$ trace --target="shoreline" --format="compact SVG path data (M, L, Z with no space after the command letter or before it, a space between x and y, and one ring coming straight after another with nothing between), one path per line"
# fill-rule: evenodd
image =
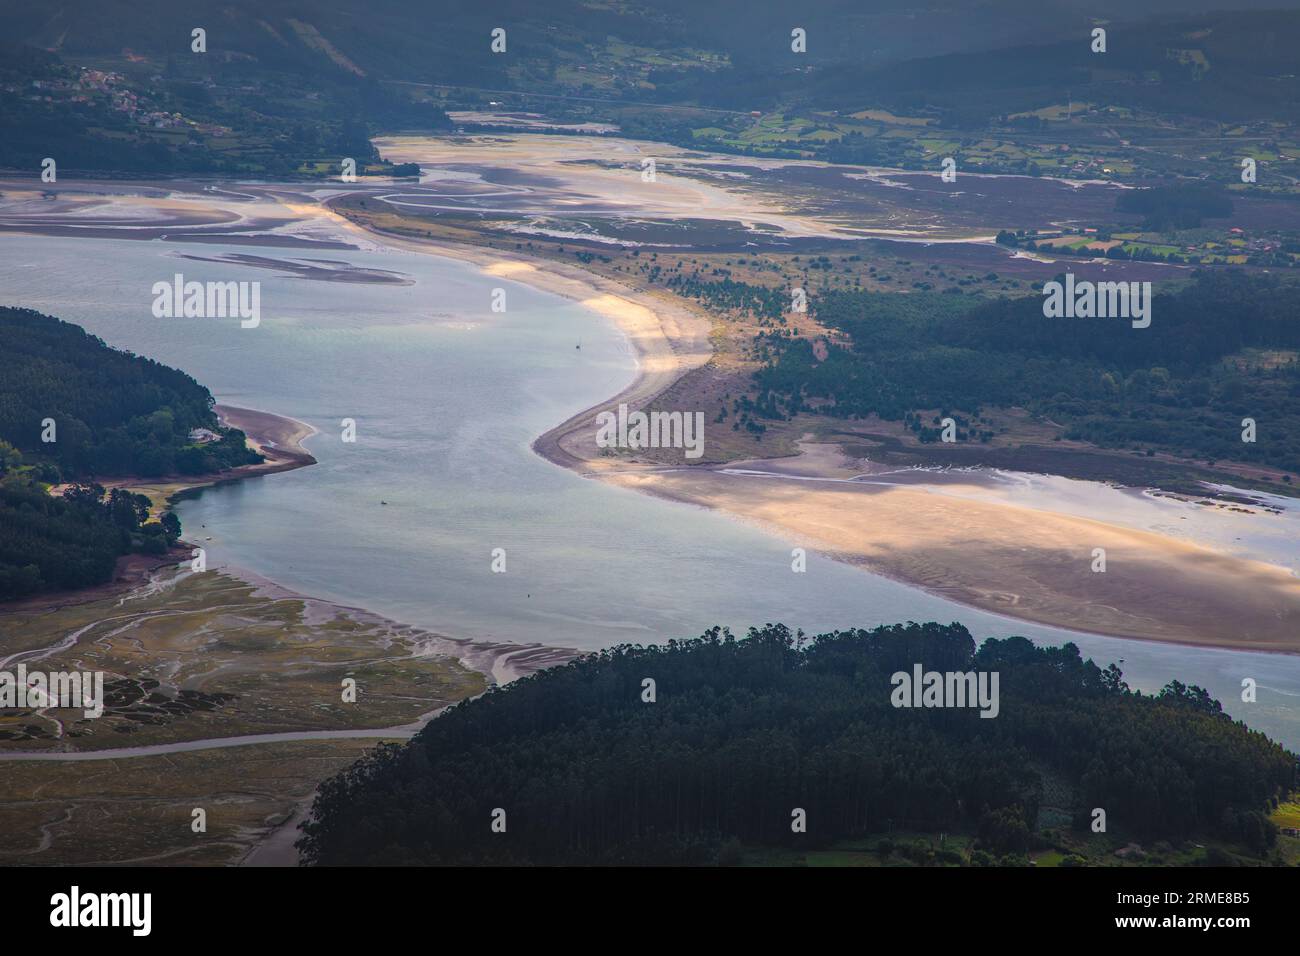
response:
M703 309L664 291L590 272L577 263L557 262L506 249L403 236L364 227L334 212L326 201L318 207L325 216L335 216L350 229L396 248L456 259L481 269L485 275L517 281L588 307L614 322L631 344L637 366L631 382L616 395L568 418L530 441L533 451L553 464L639 492L712 509L844 563L1007 620L1040 623L1117 638L1179 644L1230 651L1297 652L1298 646L1274 647L1229 640L1188 641L1154 633L1139 636L1089 627L1075 619L1037 619L1021 605L1017 616L999 605L1005 586L981 605L979 593L952 594L952 581L935 586L896 571L901 550L873 556L859 550L883 522L899 534L914 535L913 524L926 505L942 498L923 488L884 491L828 485L830 498L822 501L806 477L852 470L835 455L808 454L779 460L777 480L724 474L722 470L761 466L772 462L735 460L722 465L684 467L598 456L594 440L594 412L625 402L637 409L653 403L686 375L708 364L714 355L709 336L714 323ZM241 429L268 461L203 476L172 476L147 486L167 504L203 488L316 463L303 444L316 430L302 422L254 409L216 406L223 423ZM569 659L578 652L535 644L508 644L443 638L437 645L464 666L498 685ZM957 504L961 522L941 515L930 523L939 531L968 533L973 540L950 540L949 550L960 555L963 565L994 568L1002 578L1020 546L989 546L967 522L977 510L999 519L1016 510L1040 517L1042 510L964 501ZM129 747L63 758L76 761L106 760L89 768L171 759L169 754L246 747L245 755L277 746L277 741L310 742L319 739L311 733L255 734L147 748L137 754ZM254 838L237 864L277 866L296 862L296 827L312 804L310 795ZM188 545L167 556L146 559L153 567L121 568L100 593L82 598L82 592L37 596L61 601L57 608L145 585L160 569L190 557ZM406 726L344 732L343 741L394 739L394 731L412 733L437 714L435 710ZM816 546L809 536L844 530L846 513L860 524L848 530L847 547ZM255 582L268 593L292 593L271 582L229 567L230 574ZM1164 612L1151 604L1137 579L1135 600L1159 623ZM800 500L805 510L798 521L787 520ZM1247 601L1259 599L1246 583L1239 585ZM1042 534L1035 517L1027 522L1027 533ZM1064 522L1077 531L1086 520L1064 517ZM124 485L141 491L143 479L124 479ZM893 495L892 520L880 506ZM1232 574L1210 573L1237 588ZM1117 526L1093 521L1096 528L1124 531ZM17 760L59 761L54 755ZM1112 577L1123 576L1117 556Z
M317 460L301 443L319 432L316 428L298 420L265 411L218 404L213 407L222 426L236 428L245 433L247 444L264 457L265 461L196 477L193 482L178 482L177 494L249 477L281 473L316 464Z
M202 489L247 478L280 473L316 464L316 460L301 443L318 432L314 427L298 420L263 411L219 404L214 407L221 425L238 428L245 433L247 444L264 457L265 461L203 475L148 478L124 476L97 482L106 489L123 488L149 497L152 503L151 516L158 516L168 511L176 499ZM35 611L52 612L105 598L123 595L146 583L154 572L189 560L194 543L182 537L163 555L126 554L118 557L111 580L71 591L45 592L0 604L0 619L7 614ZM67 483L50 487L50 494L58 494Z
M316 460L300 442L318 433L314 427L298 420L259 410L216 404L214 409L222 426L236 428L244 432L247 446L264 457L264 461L198 475L182 475L176 474L153 477L129 475L103 479L90 479L107 489L121 488L150 497L153 502L153 514L161 514L181 494L244 478L281 473L316 464ZM60 493L69 483L51 486L51 494Z
M1242 649L1300 652L1300 640L1289 626L1300 619L1300 599L1293 579L1278 580L1279 567L1190 546L1161 534L1143 534L1136 558L1150 558L1128 587L1101 589L1129 572L1080 579L1077 568L1100 538L1124 537L1133 557L1133 530L1110 522L1016 505L964 502L958 511L944 511L942 497L922 488L890 489L890 493L862 494L863 489L817 489L805 480L826 464L818 461L799 483L764 481L762 495L731 493L746 482L719 473L744 464L741 460L698 465L600 455L595 440L594 413L626 402L633 410L647 407L714 358L712 317L698 305L630 278L603 275L579 265L456 238L409 235L352 219L333 206L342 196L313 205L315 212L348 233L403 250L455 259L480 269L487 276L517 281L592 309L613 322L630 343L637 361L633 380L617 394L548 429L530 442L533 451L553 464L633 490L708 507L759 526L781 538L968 607L1019 620L1112 637ZM301 445L309 426L253 410L220 407L224 421L243 429L270 461L219 474L142 486L135 478L118 482L165 501L200 487L299 467L314 461ZM1011 516L1025 540L992 542ZM1217 592L1207 607L1203 589L1183 587L1182 578L1199 578ZM1260 584L1275 604L1258 612ZM856 538L835 528L846 521L857 526ZM795 471L805 465L798 456L780 460ZM1018 588L1018 575L1034 577L1032 588ZM1026 569L1023 554L1033 553L1038 560ZM1218 570L1207 581L1203 566L1209 563ZM776 484L788 485L780 495L769 494ZM881 548L880 529L893 537Z
M636 287L573 265L529 255L523 252L429 238L418 239L358 223L335 211L327 201L320 208L338 223L367 237L377 237L396 248L453 259L477 267L490 276L511 280L566 299L590 309L613 322L631 344L637 366L633 381L617 394L574 415L536 437L530 447L545 460L580 473L608 468L609 464L591 458L594 442L582 442L590 417L599 410L625 402L634 409L646 406L691 371L711 361L714 351L710 341L713 320L702 308L670 294Z
M754 463L743 460L701 466L634 463L596 456L594 413L626 401L634 410L651 404L687 374L711 361L710 319L692 304L571 266L511 250L399 235L333 214L353 228L404 248L466 261L492 275L511 279L592 307L614 321L631 342L639 365L633 382L621 392L561 422L532 441L533 451L557 466L642 493L715 510L831 558L968 607L1009 619L1113 638L1242 651L1300 654L1300 581L1280 567L1101 520L1006 504L947 499L924 488L818 487L808 478L831 477L854 470L836 442L837 462L820 455L776 459L789 474L752 478L723 473ZM1106 576L1090 570L1092 548L1105 546L1112 564ZM618 302L617 307L597 307L602 300Z
M310 808L313 791L375 744L410 740L448 707L501 685L581 655L575 649L452 638L406 625L361 608L304 596L250 571L228 566L198 576L173 564L118 600L111 596L54 617L35 611L7 621L14 634L38 620L42 639L18 651L23 660L96 661L110 673L136 680L148 677L180 687L229 692L246 701L243 712L215 725L210 715L179 715L175 730L122 739L110 731L81 741L59 735L35 744L10 742L0 748L0 764L11 765L5 803L11 810L19 799L44 815L48 801L28 798L23 789L33 780L65 780L90 773L100 784L78 798L94 806L122 794L145 801L156 773L175 773L178 762L196 769L213 794L241 790L249 779L265 810L244 817L227 842L236 852L217 861L229 865L293 865L296 825ZM350 674L384 676L371 698L379 708L359 720L317 719L309 711L320 697L306 671L330 666ZM169 616L193 647L179 647L176 635L155 633L156 623ZM239 675L259 671L277 677L273 687L255 681L241 688ZM144 831L128 820L118 837L137 842ZM18 814L18 825L36 831L43 820ZM262 771L281 754L288 765L266 776ZM267 628L287 634L281 643L269 645ZM305 717L301 706L283 707L284 700L309 704ZM339 648L335 655L314 651L320 645ZM118 644L135 648L113 658Z
M295 470L318 463L302 443L319 432L315 427L299 420L266 411L218 403L214 408L222 425L243 430L248 445L266 460L197 476L165 476L153 479L126 476L99 482L106 488L123 488L155 498L154 509L160 514L180 497L225 483ZM46 593L0 604L0 620L9 612L50 612L102 599L123 596L148 583L156 572L189 561L194 543L182 537L165 555L130 554L119 557L112 581L75 590ZM536 643L523 644L465 639L436 635L452 657L468 669L482 673L492 684L504 684L579 654L574 649ZM299 599L378 619L383 617L366 609L300 594L256 573L240 568L225 568L227 572L257 587L262 593Z
M1284 569L1261 561L1237 558L1151 532L1059 512L945 496L928 489L898 485L883 487L836 478L823 489L807 477L798 477L799 492L784 494L781 481L770 476L726 474L713 468L664 472L626 472L608 477L611 483L678 503L717 510L817 554L1007 621L1047 626L1107 638L1234 652L1298 654L1300 646L1293 624L1300 596L1300 582ZM1060 535L1083 533L1106 546L1109 576L1092 574L1090 550L1060 543ZM1114 586L1127 599L1104 603L1103 588ZM872 534L881 526L902 529L893 539ZM955 527L972 536L969 540L950 534Z

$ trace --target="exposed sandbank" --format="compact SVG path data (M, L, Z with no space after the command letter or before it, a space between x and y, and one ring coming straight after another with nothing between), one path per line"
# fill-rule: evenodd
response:
M969 606L1041 624L1119 637L1261 651L1300 652L1300 581L1282 568L1225 554L1157 534L1079 516L941 495L921 486L820 485L807 478L845 476L857 464L842 459L837 446L809 447L801 458L761 463L787 475L747 476L727 473L755 463L673 468L598 455L595 413L623 402L641 408L711 356L707 317L686 303L560 264L505 251L383 236L387 241L472 262L492 275L511 278L596 308L623 328L637 352L639 367L635 382L618 395L561 423L534 441L535 451L560 466L646 493L716 509L756 523L792 542ZM1106 549L1107 571L1092 571L1094 548Z
M581 266L526 255L516 251L402 236L384 230L364 228L336 212L326 211L342 228L370 237L377 236L393 247L451 258L474 265L490 276L511 280L572 300L610 319L630 341L637 359L637 371L632 384L596 408L616 407L621 401L638 408L658 396L689 371L709 361L713 353L709 338L711 320L702 309L666 291L634 289L623 283L585 270ZM594 430L588 428L595 410L585 410L535 439L533 449L552 462L583 472L608 468L609 463L597 457Z
M792 543L970 606L1042 624L1112 636L1258 651L1300 652L1300 581L1286 570L1267 563L1235 557L1155 533L1061 513L940 493L936 489L913 485L807 480L827 472L815 463L787 476L736 473L739 469L626 470L601 476L614 483L674 500L716 508L776 532ZM1094 571L1096 548L1105 549L1105 572Z
M626 333L639 358L635 381L621 393L555 427L534 441L535 451L557 464L647 492L707 506L756 522L792 541L973 606L1033 621L1118 636L1257 649L1300 651L1295 580L1280 569L1116 524L1007 504L946 498L925 487L869 488L820 485L792 478L735 476L704 468L671 469L597 454L594 413L622 402L641 408L711 357L710 318L698 308L662 290L646 289L595 274L578 265L531 257L515 251L402 236L358 226L323 205L303 204L294 214L329 218L350 236L381 236L384 244L464 260L492 276L519 281L587 305L611 319ZM1091 552L1095 547L1107 548L1108 570L1103 575L1090 572ZM245 474L299 467L282 461L250 468ZM826 461L801 464L815 477ZM254 436L258 426L230 420ZM162 488L167 498L185 486ZM281 450L292 450L289 441L275 442Z

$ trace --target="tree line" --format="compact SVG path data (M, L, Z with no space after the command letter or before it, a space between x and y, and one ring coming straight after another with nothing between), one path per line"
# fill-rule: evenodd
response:
M726 845L812 847L890 830L979 832L987 852L1005 855L1036 829L1048 775L1069 782L1076 830L1088 832L1092 808L1106 808L1109 830L1144 838L1178 838L1204 831L1239 838L1245 829L1258 830L1265 845L1273 831L1264 814L1296 784L1296 755L1227 716L1203 689L1172 684L1155 697L1129 690L1119 670L1082 659L1076 645L1041 648L1020 637L976 643L962 625L909 624L805 636L782 625L768 625L740 639L717 627L695 640L608 649L519 680L449 709L407 744L381 747L322 785L298 847L313 864L649 864L717 862ZM920 663L929 671L998 671L1001 712L992 720L965 708L899 708L891 705L892 675ZM791 828L795 808L806 813L806 833Z
M938 293L823 292L808 302L820 322L850 336L848 347L829 343L826 359L819 359L810 340L763 334L758 343L765 361L753 379L755 395L744 400L745 412L770 419L783 419L811 408L834 417L853 418L876 414L887 420L906 420L917 433L934 410L977 418L989 407L1023 407L1063 425L1063 437L1088 441L1100 446L1269 465L1287 472L1300 472L1300 362L1300 303L1294 282L1231 268L1199 271L1189 285L1153 296L1151 327L1137 330L1121 319L1047 319L1040 294L984 300ZM1257 422L1256 442L1242 442L1242 419Z
M105 490L100 484L74 485L58 497L50 495L45 485L16 474L0 478L0 601L50 590L76 589L111 581L118 557L132 552L162 555L181 537L181 523L170 511L156 521L149 520L150 498L121 489Z
M0 308L0 337L5 343L5 360L0 365L0 437L18 449L30 463L53 466L42 473L49 479L126 475L200 474L261 460L247 448L242 431L219 428L211 393L187 374L147 358L111 348L76 325L26 309ZM214 432L220 439L203 443L190 440L191 431L201 428Z
M140 356L115 350L79 327L27 309L0 308L0 338L6 349L0 365L0 601L49 590L84 587L111 581L117 558L133 552L161 555L181 537L180 521L171 513L150 521L150 499L123 489L104 490L93 478L207 473L262 460L247 447L243 431L219 427L210 392L185 373ZM190 440L191 429L206 428L218 437L205 442ZM72 482L61 496L50 495L51 485Z

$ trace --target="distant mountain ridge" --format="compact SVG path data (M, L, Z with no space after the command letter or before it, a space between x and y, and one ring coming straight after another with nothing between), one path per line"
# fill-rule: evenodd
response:
M158 0L130 4L68 0L38 7L2 0L9 47L0 54L0 84L19 95L0 98L0 164L29 169L45 155L60 155L69 168L163 173L210 172L273 176L330 176L342 155L386 173L367 140L376 130L447 130L447 109L483 109L502 99L551 111L619 124L633 136L688 144L704 115L645 110L639 104L731 110L737 122L755 112L845 114L873 108L926 117L941 126L972 131L1056 104L1086 103L1211 122L1300 121L1300 87L1294 51L1300 47L1300 0L1286 0L1287 10L1262 10L1255 0L1130 5L1106 0L1081 9L1065 0L1002 0L970 10L951 2L886 0L867 10L845 0L816 0L793 11L771 0L602 5L582 0L489 0L469 6L376 0L363 7L327 0L306 7L297 0L204 0L182 7ZM110 72L109 85L87 90L77 67ZM1104 56L1090 49L1090 31L1100 22L1108 32ZM798 26L807 33L807 53L791 52L791 31ZM816 155L841 162L853 154L830 143ZM191 51L191 31L204 29L206 52ZM502 54L489 47L497 27L506 32Z
M132 3L73 0L35 5L6 0L0 7L14 39L68 55L169 55L187 52L190 29L201 26L209 32L210 52L229 51L238 56L280 61L280 67L316 64L333 48L363 71L410 79L447 74L470 66L494 26L513 31L520 55L548 55L611 37L656 48L691 47L722 53L743 64L788 50L789 31L797 26L809 31L809 55L824 62L877 64L957 53L971 53L1063 39L1094 23L1125 24L1153 17L1218 13L1235 16L1262 10L1296 9L1295 0L1144 0L1140 5L1114 0L1097 0L1083 8L1069 0L1000 0L974 7L951 0L878 0L867 8L854 0L810 0L795 8L775 0L664 0L607 5L575 0L484 0L469 6L451 2L415 3L410 0L374 0L362 6L337 0L321 0L306 6L297 0L201 0L181 6L162 0Z

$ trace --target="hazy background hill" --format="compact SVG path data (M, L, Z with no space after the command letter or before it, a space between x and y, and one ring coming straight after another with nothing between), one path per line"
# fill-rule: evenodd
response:
M912 58L982 51L1064 39L1099 22L1127 23L1158 16L1296 8L1289 0L1097 0L1084 6L1070 0L879 0L868 7L856 0L809 0L795 8L774 0L663 0L617 4L579 0L484 0L475 4L378 0L362 4L332 0L199 0L181 6L164 0L67 0L37 5L6 0L0 8L14 38L68 55L169 54L188 51L189 29L201 25L209 31L210 48L257 59L269 68L323 68L330 55L316 34L363 71L450 82L464 80L455 71L474 67L493 27L512 29L519 54L554 55L611 37L660 49L695 48L726 54L736 65L751 66L789 52L789 30L798 25L810 31L809 55L829 62L880 64Z
M867 7L848 0L812 0L795 10L773 0L662 0L654 4L589 0L488 0L473 5L380 0L362 5L334 0L200 0L190 3L70 0L41 5L0 1L11 47L0 53L0 83L11 96L0 99L0 164L26 167L58 145L76 167L323 175L338 155L367 156L366 137L378 130L448 128L447 111L505 106L618 123L634 135L688 143L708 114L650 115L649 105L732 111L731 134L754 113L825 113L811 122L882 108L948 128L974 131L1058 106L1148 113L1138 134L1165 126L1169 116L1230 125L1263 120L1294 123L1300 103L1295 51L1300 47L1300 0L1151 0L1136 4L1105 0L1083 6L1066 0L991 0L981 3L885 0ZM110 87L77 100L78 84L85 67L114 73ZM1105 56L1089 51L1089 32L1098 23L1109 30ZM507 29L507 55L492 55L488 45L493 27ZM790 30L796 25L808 30L808 53L791 53ZM190 31L199 25L207 31L207 54L190 52ZM836 151L814 141L817 157L848 162L855 151ZM873 150L869 160L889 162L892 151ZM119 100L124 88L136 98L128 109Z

